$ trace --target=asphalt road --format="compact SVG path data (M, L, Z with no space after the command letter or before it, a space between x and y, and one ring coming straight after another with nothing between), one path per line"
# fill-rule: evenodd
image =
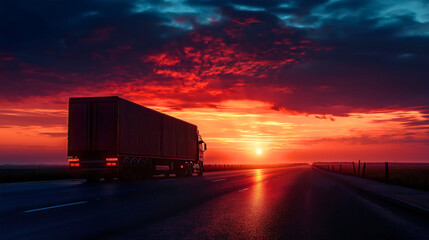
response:
M152 180L139 182L104 182L89 184L82 180L69 180L23 183L0 184L0 239L429 239L429 219L419 216L365 195L308 166L285 168L248 170L207 173L202 177L180 178L156 178Z

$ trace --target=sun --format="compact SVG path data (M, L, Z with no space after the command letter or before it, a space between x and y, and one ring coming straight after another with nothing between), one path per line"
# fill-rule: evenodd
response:
M262 154L262 150L261 149L257 149L256 152L258 155Z

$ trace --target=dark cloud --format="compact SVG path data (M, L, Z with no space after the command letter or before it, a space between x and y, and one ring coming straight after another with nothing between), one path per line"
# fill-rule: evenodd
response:
M357 145L363 145L386 144L415 144L417 143L422 144L429 145L429 140L426 138L420 138L415 136L411 133L407 134L393 134L377 136L364 135L360 135L351 137L324 138L302 141L307 145L319 144L336 143L348 144Z
M42 132L38 134L49 136L51 137L55 137L62 138L67 137L67 132Z
M19 110L0 110L0 127L17 126L24 126L22 127L31 126L55 126L66 125L67 121L65 112L59 112L55 111L49 112L42 112Z
M2 61L0 66L3 79L7 84L1 89L2 97L10 98L35 95L48 95L56 92L65 91L80 85L89 85L109 79L126 78L122 72L116 70L121 66L128 66L135 73L149 71L142 66L138 66L142 54L151 49L161 46L165 39L179 33L180 29L173 28L163 24L168 20L153 12L139 13L130 13L134 6L131 2L115 1L77 1L72 3L62 2L37 2L31 1L18 3L14 1L2 1L0 49Z
M409 9L401 11L387 11L386 4L373 1L339 1L313 0L280 2L273 1L189 1L178 7L166 2L114 1L57 1L53 2L25 1L2 1L0 7L0 72L2 79L1 98L13 99L39 95L52 95L62 92L69 92L79 87L97 88L113 81L119 87L132 82L134 89L150 85L153 92L156 87L187 87L188 91L164 97L181 101L180 108L196 105L186 102L198 95L203 103L216 107L216 102L230 98L261 100L271 102L274 110L319 114L322 118L327 114L344 116L352 112L369 112L375 109L406 109L429 106L429 71L429 37L427 23L418 19L417 13ZM125 88L114 92L122 93L131 89Z
M416 120L418 121L413 121L405 123L405 125L410 126L429 126L429 120Z

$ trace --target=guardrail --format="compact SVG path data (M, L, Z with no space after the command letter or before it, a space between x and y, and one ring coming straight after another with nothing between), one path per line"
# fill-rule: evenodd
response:
M336 173L361 177L384 182L391 184L395 184L415 188L426 190L429 190L429 163L408 163L386 162L364 162L359 161L355 162L316 162L311 165L314 167Z

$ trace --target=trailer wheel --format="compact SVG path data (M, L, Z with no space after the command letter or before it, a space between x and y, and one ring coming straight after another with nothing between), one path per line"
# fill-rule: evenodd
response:
M145 161L143 158L138 158L137 175L137 180L141 180L145 178L144 165Z
M191 177L193 174L193 163L191 162L189 163L188 164L188 175L187 176Z
M144 178L148 179L152 178L154 173L153 169L153 165L151 160L149 159L145 159L144 162L143 169L144 169L143 171L144 175L143 173Z
M132 158L130 168L131 168L130 171L130 180L134 181L137 180L138 176L138 162L136 158Z

